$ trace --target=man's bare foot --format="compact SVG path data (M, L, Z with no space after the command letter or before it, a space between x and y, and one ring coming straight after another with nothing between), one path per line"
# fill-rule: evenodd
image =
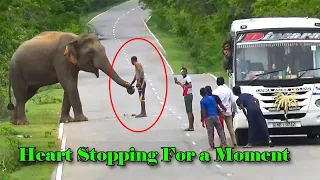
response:
M187 128L185 129L183 130L185 131L194 131L194 128Z
M224 150L227 146L228 145L221 144L220 147Z
M134 117L136 118L147 117L147 115L145 114L141 114L143 113L140 114Z
M207 150L208 151L214 151L214 148L212 147Z

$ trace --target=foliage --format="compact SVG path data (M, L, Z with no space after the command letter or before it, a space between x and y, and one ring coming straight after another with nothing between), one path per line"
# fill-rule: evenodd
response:
M56 163L18 162L19 156L18 147L36 147L36 151L55 151L59 150L59 141L57 138L57 121L60 115L59 113L61 108L61 101L53 101L52 99L59 97L63 97L63 89L47 89L34 96L26 105L27 109L28 109L27 114L30 123L27 127L23 126L13 126L9 121L0 122L0 180L5 179L10 180L17 179L34 180L49 179L53 170L54 170ZM40 104L36 99L43 99Z
M125 0L32 0L2 0L0 4L0 81L0 119L6 119L9 114L6 108L8 101L8 65L13 54L18 47L23 41L27 40L44 31L65 31L80 34L87 22L83 22L89 14L92 16L102 8L109 7ZM54 84L54 85L43 87L39 89L37 94L27 103L26 107L27 115L30 125L26 126L15 126L6 120L0 120L0 180L15 180L20 179L31 180L37 180L50 179L51 174L57 163L22 163L18 161L18 147L24 146L27 147L37 147L38 150L47 151L55 151L59 150L59 143L57 139L57 127L63 94L60 84Z
M21 43L44 31L66 31L78 34L83 32L84 27L87 22L83 22L82 19L85 15L105 7L110 6L125 0L44 0L2 0L0 4L0 32L1 36L0 39L0 117L5 117L9 116L6 106L8 102L8 64L13 54ZM58 87L55 84L54 87Z
M152 10L151 14L158 27L167 32L178 37L179 43L189 50L185 52L190 54L191 58L190 60L194 67L197 67L196 73L210 72L215 71L223 71L222 64L223 57L221 50L222 43L229 38L228 35L232 21L238 19L257 17L282 16L297 16L320 17L320 8L317 4L318 0L199 0L195 1L187 0L139 0Z

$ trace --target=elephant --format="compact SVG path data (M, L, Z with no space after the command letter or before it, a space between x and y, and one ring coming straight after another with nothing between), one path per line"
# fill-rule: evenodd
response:
M26 117L25 108L27 101L33 97L41 87L60 83L64 91L61 113L60 122L73 122L88 121L88 119L83 113L78 90L78 75L80 70L92 73L99 79L99 69L103 72L119 85L125 88L130 95L134 94L135 89L130 83L120 78L119 76L111 66L104 47L100 42L96 34L92 33L78 35L69 32L51 31L45 31L35 36L31 39L24 41L16 50L11 59L9 66L9 103L7 107L8 110L13 110L11 123L15 125L27 125L29 123ZM16 100L16 107L13 105L11 97L11 87ZM74 114L74 119L69 115L71 107L72 106Z

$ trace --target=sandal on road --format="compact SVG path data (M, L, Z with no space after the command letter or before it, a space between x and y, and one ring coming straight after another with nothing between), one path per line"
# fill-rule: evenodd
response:
M195 130L191 128L188 128L184 129L184 131L193 131Z
M245 148L252 148L252 145L248 144L245 146L243 147Z

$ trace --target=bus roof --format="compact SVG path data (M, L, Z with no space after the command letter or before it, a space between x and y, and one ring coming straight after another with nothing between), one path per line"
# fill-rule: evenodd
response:
M278 28L320 28L320 19L316 18L300 17L272 17L268 18L260 18L244 19L234 20L231 26L231 32L233 33L238 31L249 30L261 29ZM247 26L247 28L245 29L241 29L242 24ZM315 23L319 23L316 27Z

